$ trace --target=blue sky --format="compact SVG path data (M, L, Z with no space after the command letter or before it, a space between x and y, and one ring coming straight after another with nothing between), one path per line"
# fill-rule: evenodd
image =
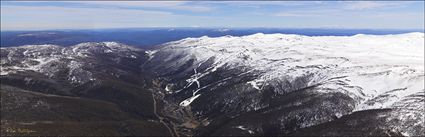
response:
M335 1L306 1L302 2L288 1L224 1L220 2L208 1L126 1L122 2L106 1L89 1L33 2L1 1L1 30L32 30L55 29L79 29L102 28L121 28L144 27L268 27L291 28L357 28L380 29L424 29L424 1Z

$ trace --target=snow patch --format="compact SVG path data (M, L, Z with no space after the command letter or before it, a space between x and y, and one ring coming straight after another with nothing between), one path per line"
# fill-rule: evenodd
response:
M185 107L189 105L197 98L202 94L198 94L196 95L191 97L183 101L178 105L183 106Z
M254 134L254 131L251 130L243 126L238 126L234 127L245 131L246 131L250 134Z

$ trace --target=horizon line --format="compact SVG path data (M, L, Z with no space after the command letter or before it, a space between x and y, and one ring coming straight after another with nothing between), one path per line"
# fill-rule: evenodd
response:
M186 27L161 26L157 27L121 27L101 28L67 28L47 29L0 29L1 32L9 32L30 31L78 31L99 30L105 30L126 29L327 29L332 30L330 29L341 30L395 30L393 31L401 30L399 31L406 30L414 30L425 31L425 28L359 28L339 27L224 27L216 26L206 27L190 26Z

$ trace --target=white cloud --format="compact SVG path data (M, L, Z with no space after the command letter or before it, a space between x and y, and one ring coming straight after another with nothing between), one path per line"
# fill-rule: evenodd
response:
M310 5L314 5L321 4L324 2L318 1L203 1L199 3L219 4L222 4L235 6L244 7L248 7L265 6L297 6Z
M340 10L336 9L309 9L307 10L295 10L283 11L272 14L272 16L289 17L318 17L331 16L335 16L339 14L340 12Z
M273 16L286 17L317 17L322 15L323 14L319 14L316 12L310 12L294 11L286 11L284 12L279 12L275 14L273 14Z
M404 4L410 4L410 2L387 2L369 1L358 1L354 2L345 2L346 5L344 7L345 9L352 10L366 10L371 9L388 8L395 8L404 6Z
M424 16L423 9L418 8L408 9L404 8L392 10L363 10L370 8L386 8L390 7L394 8L398 5L389 6L386 2L387 7L381 5L368 4L352 6L357 2L303 2L299 3L295 2L280 2L268 1L264 2L256 1L245 1L213 2L209 1L195 2L178 1L164 2L127 2L91 1L92 2L76 1L69 1L70 6L53 4L49 3L44 5L33 5L29 4L23 5L1 4L1 30L50 29L115 28L144 27L183 27L199 25L205 27L215 26L220 27L296 27L304 26L308 27L333 26L367 28L423 28L423 24ZM253 7L239 7L242 6L259 6L260 9L253 9ZM182 10L187 11L197 11L196 14L188 12L181 12ZM408 4L403 1L401 6ZM211 12L205 12L203 11L214 10ZM278 6L269 7L276 4Z
M179 10L197 12L206 12L211 11L215 8L205 6L195 5L188 5L188 2L184 1L73 1L69 3L77 3L90 5L95 6L119 7L128 8L159 8L164 9Z
M57 7L45 6L41 7L27 6L1 6L1 29L35 29L33 28L41 29L70 28L91 28L114 27L123 27L146 26L154 26L158 22L166 22L169 18L177 16L169 12L125 9L112 9L90 8L73 8Z

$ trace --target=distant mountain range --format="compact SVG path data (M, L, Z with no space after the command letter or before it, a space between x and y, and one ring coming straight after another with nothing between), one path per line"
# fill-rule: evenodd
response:
M249 35L257 33L272 34L272 33L293 34L312 36L351 36L357 34L372 34L376 35L389 34L398 34L412 32L423 32L423 30L382 30L360 29L290 29L268 28L141 28L137 29L131 28L133 29L108 29L86 30L62 30L40 31L1 31L1 47L21 46L22 45L34 44L38 45L45 44L51 44L63 46L70 46L86 42L93 42L114 41L133 46L147 48L160 44L189 37L199 37L203 36L216 37L229 35L236 36L240 36Z

